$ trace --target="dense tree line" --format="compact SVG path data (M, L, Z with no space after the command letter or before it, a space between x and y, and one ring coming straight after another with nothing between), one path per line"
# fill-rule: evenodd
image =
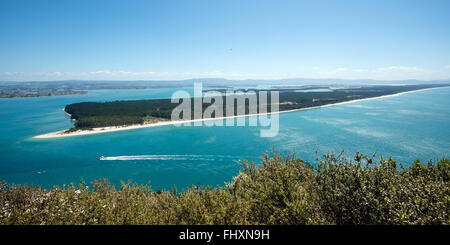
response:
M243 161L241 172L229 183L213 189L209 187L195 186L186 190L153 191L149 185L138 185L124 182L118 190L106 180L93 182L89 188L84 183L53 188L49 190L34 186L0 184L0 224L335 224L339 225L348 224L449 224L450 196L450 159L442 159L435 164L431 162L424 164L417 161L409 168L404 168L391 158L382 159L378 163L371 157L358 154L352 159L327 154L324 159L313 165L298 158L275 154L271 157L265 154L260 165L250 162Z
M73 116L70 117L76 120L75 127L79 129L112 126L119 126L144 123L144 117L151 117L156 119L167 120L171 118L172 110L179 105L173 102L172 104L170 99L155 99L151 100L115 101L111 102L85 102L72 104L65 106L65 111ZM424 88L443 85L410 85L408 86L372 86L348 89L339 89L329 92L298 92L289 89L279 90L279 110L281 111L305 108L365 98L375 97ZM222 96L223 112L226 113L226 102L227 96ZM244 107L244 114L250 114L248 99ZM268 93L268 107L267 112L271 111L270 100L271 102L270 93ZM191 103L191 118L194 118L194 112L193 103ZM202 111L212 104L202 103ZM238 114L238 107L235 103L234 115ZM255 90L256 94L267 90ZM258 107L256 111L260 111ZM260 96L257 96L258 101ZM213 98L212 103L215 102Z

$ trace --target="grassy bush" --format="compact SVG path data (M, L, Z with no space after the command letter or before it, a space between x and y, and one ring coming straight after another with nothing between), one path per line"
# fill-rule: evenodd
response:
M276 154L263 156L261 165L246 161L242 162L242 171L230 182L221 187L214 188L195 186L179 192L175 189L168 191L152 191L149 185L138 185L124 182L118 190L106 180L95 181L88 187L83 183L57 187L47 190L40 187L0 184L0 224L340 224L449 224L450 195L449 191L450 159L443 159L435 164L415 162L410 168L404 168L391 159L381 159L376 164L372 158L357 153L353 160L333 155L326 155L324 160L318 161L315 167L294 156L283 156Z

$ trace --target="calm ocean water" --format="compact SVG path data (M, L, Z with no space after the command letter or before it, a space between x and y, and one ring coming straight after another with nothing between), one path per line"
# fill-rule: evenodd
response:
M18 184L26 183L49 187L82 180L89 182L104 176L117 185L123 180L131 180L143 184L150 182L154 189L168 189L175 185L180 189L198 184L215 186L231 180L240 170L238 161L244 158L257 161L263 152L270 152L272 148L281 153L295 152L297 156L313 162L315 158L315 150L319 150L319 155L345 150L346 155L351 156L357 151L370 154L378 151L378 156L392 156L407 167L417 158L425 161L450 156L450 88L440 88L391 97L290 113L280 114L280 131L276 138L260 138L258 127L183 127L167 126L76 137L53 139L30 139L36 135L69 128L72 124L62 110L66 104L84 101L102 101L156 98L169 98L175 89L139 90L113 90L91 91L86 95L34 98L0 99L0 180ZM111 157L106 161L98 160L101 155ZM185 89L192 94L192 88Z

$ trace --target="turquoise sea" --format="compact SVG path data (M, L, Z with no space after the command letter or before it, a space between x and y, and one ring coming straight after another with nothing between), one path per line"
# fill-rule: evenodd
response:
M245 158L257 161L262 154L273 149L281 153L295 153L298 157L314 162L316 149L320 155L327 153L338 153L345 148L345 155L350 156L357 151L368 154L377 153L384 156L392 156L407 167L416 159L426 161L450 156L450 88L439 88L390 97L302 111L280 114L280 128L278 136L270 138L259 138L260 127L187 127L165 126L93 135L53 139L31 139L32 136L69 128L73 125L61 109L67 104L84 101L103 101L160 98L169 98L176 89L130 90L94 90L85 95L34 98L0 99L0 180L18 184L27 183L47 187L83 180L87 182L104 177L119 186L120 180L131 180L143 184L150 182L154 189L168 189L176 185L179 189L197 184L217 186L231 180L240 170L239 161ZM106 161L98 160L101 155L111 157ZM192 88L184 88L192 94Z

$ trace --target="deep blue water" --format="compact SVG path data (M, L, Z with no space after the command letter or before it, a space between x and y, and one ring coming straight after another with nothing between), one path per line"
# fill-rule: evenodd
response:
M53 139L30 139L36 135L69 128L72 124L62 110L66 104L84 101L103 101L154 98L169 98L176 89L136 90L111 90L91 91L86 95L76 95L55 97L0 99L0 179L12 183L26 183L49 187L82 180L88 182L105 176L117 186L121 180L131 180L144 184L150 181L154 189L168 189L175 185L180 189L194 184L217 185L230 180L239 172L240 167L238 161L244 158L257 161L261 154L274 149L279 152L293 152L305 160L314 161L316 148L320 154L339 153L343 148L349 157L357 151L369 154L376 152L380 155L392 156L407 167L417 158L425 161L450 156L450 87L410 93L398 96L296 112L280 114L280 130L278 136L271 138L259 138L260 127L185 127L165 126L93 135ZM99 161L101 155L112 157L119 160ZM192 94L192 88L185 89Z

